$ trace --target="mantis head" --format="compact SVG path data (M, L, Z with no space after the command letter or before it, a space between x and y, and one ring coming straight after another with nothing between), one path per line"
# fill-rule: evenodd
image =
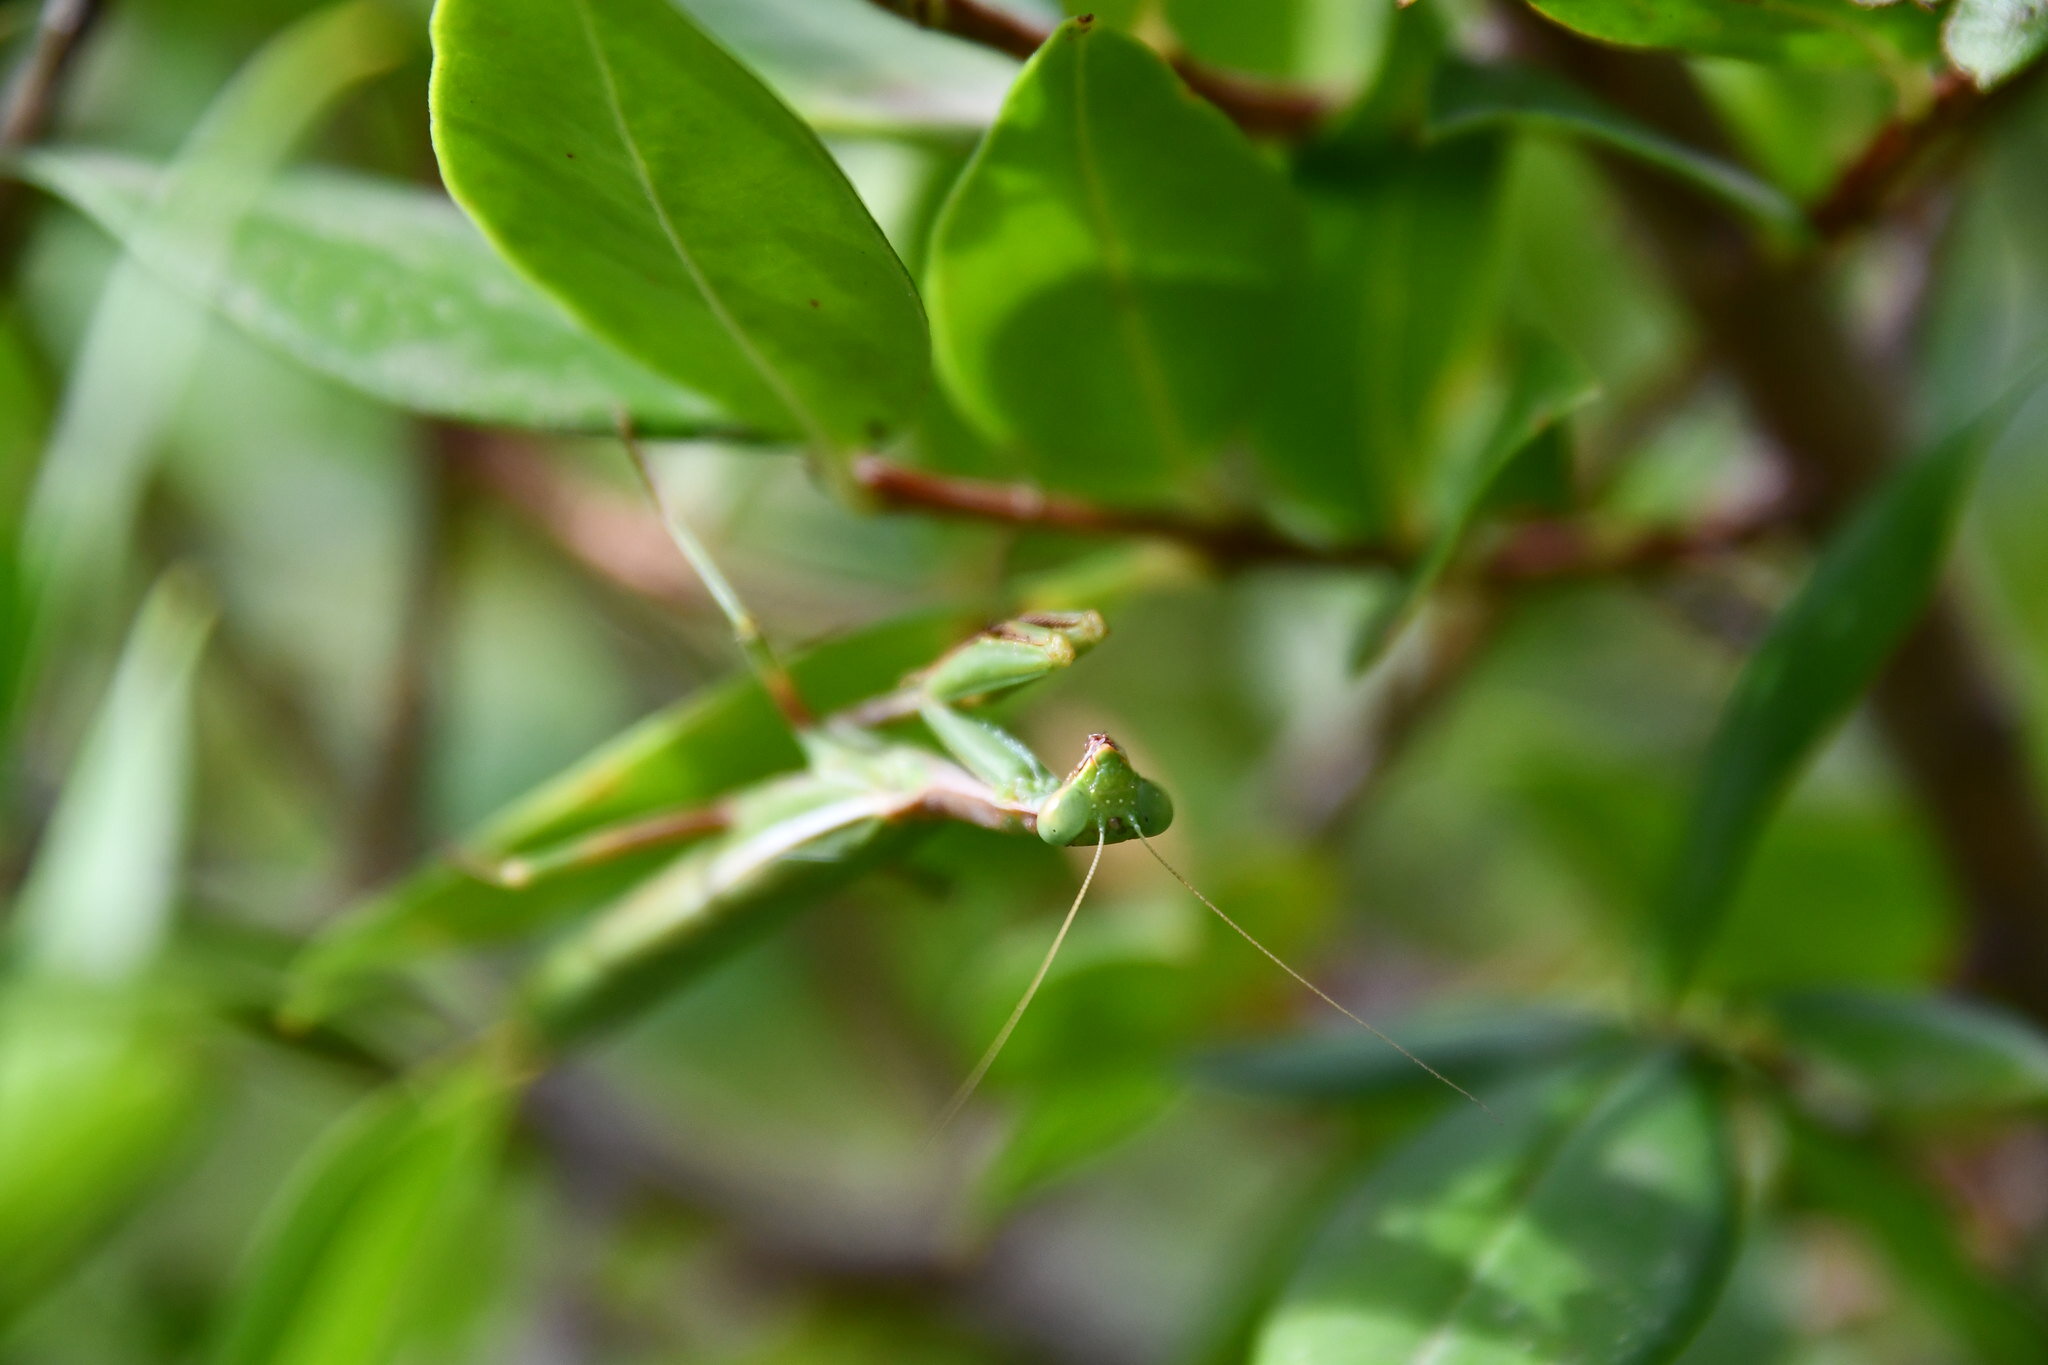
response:
M1137 773L1116 743L1105 734L1094 734L1074 771L1041 802L1035 818L1038 837L1055 846L1095 843L1118 843L1142 835L1148 838L1162 834L1172 822L1172 802L1162 788Z

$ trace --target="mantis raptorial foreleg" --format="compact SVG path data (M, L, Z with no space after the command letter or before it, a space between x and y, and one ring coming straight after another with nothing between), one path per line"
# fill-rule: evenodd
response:
M531 978L525 997L542 1034L561 1041L622 1016L740 933L756 931L780 908L802 904L889 850L921 824L953 820L1032 833L1054 846L1093 844L1096 854L1045 959L996 1039L947 1107L948 1120L964 1104L1024 1015L1077 916L1105 846L1136 838L1201 903L1316 997L1470 1100L1474 1098L1296 971L1191 884L1150 843L1173 822L1173 805L1163 788L1138 774L1121 748L1105 734L1091 735L1079 763L1061 780L1016 736L962 710L1063 669L1103 638L1105 625L1095 612L1030 615L1002 623L952 649L891 692L820 722L814 718L752 618L706 552L662 498L654 470L628 436L628 444L675 539L732 623L742 651L804 748L807 768L733 793L715 807L654 816L519 857L499 869L499 881L516 884L627 852L693 840L697 842L634 892L555 946ZM880 727L919 717L942 752L885 736Z
M599 866L629 854L689 843L728 828L732 818L723 804L680 809L605 827L579 837L494 861L468 857L463 862L482 879L509 890L519 890L550 877Z

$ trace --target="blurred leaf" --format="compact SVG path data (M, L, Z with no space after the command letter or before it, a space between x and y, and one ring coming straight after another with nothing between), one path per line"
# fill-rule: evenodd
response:
M765 694L753 679L740 677L650 717L487 823L464 847L467 858L483 863L554 844L601 826L644 815L701 805L734 788L800 766L803 758ZM554 878L517 890L497 886L450 862L436 862L341 918L310 948L297 968L286 1014L303 1024L325 1016L364 978L461 947L516 938L610 899L674 856L657 853ZM813 707L828 712L886 690L908 672L929 662L969 630L956 616L932 614L889 623L822 646L791 662L798 684Z
M2048 50L2048 0L1955 0L1944 29L1944 46L1953 64L1974 79L1979 88L1989 88L2013 76Z
M1582 90L1539 69L1515 65L1480 66L1450 61L1440 70L1433 88L1429 122L1431 135L1440 138L1499 126L1564 133L1629 154L1665 170L1722 200L1768 226L1793 235L1805 232L1805 214L1789 197L1742 168L1700 152L1634 120Z
M15 316L10 309L0 308L0 472L0 548L0 746L12 735L18 686L23 682L30 608L21 574L22 564L11 548L17 546L35 458L48 418L47 382Z
M1597 397L1598 387L1579 361L1552 341L1538 337L1524 343L1512 364L1512 377L1491 431L1473 459L1451 479L1447 506L1440 512L1435 532L1421 559L1396 592L1376 603L1352 650L1352 667L1360 670L1371 664L1449 569L1478 516L1499 498L1504 488L1531 477L1522 466L1555 456L1556 448L1540 441L1571 411Z
M205 327L201 313L170 295L140 266L124 264L109 278L71 372L23 531L23 553L33 597L37 640L56 640L76 624L75 617L119 582L136 508L146 485L151 461L184 388ZM392 11L374 0L352 0L313 13L272 38L215 99L159 187L149 216L190 251L198 274L210 278L228 256L241 219L292 146L346 91L395 65L404 55L408 36Z
M1372 1102L1393 1094L1442 1088L1435 1079L1384 1044L1349 1030L1329 1030L1212 1053L1199 1060L1202 1078L1233 1090L1303 1101ZM1528 1006L1400 1022L1387 1030L1403 1045L1467 1088L1484 1087L1534 1071L1544 1064L1616 1036L1615 1024L1594 1016L1546 1006Z
M1772 0L1767 5L1740 0L1528 0L1532 7L1558 22L1594 38L1627 45L1672 48L1688 53L1817 66L1862 65L1897 67L1931 58L1938 50L1938 19L1914 4L1875 9L1841 0Z
M22 964L40 971L105 982L131 978L153 958L166 933L179 886L188 801L194 672L214 618L195 585L175 572L155 588L138 616L114 677L51 819L15 908L14 930Z
M1835 990L1797 993L1767 1002L1787 1046L1800 1060L1818 1065L1827 1080L1846 1087L1880 1110L1917 1116L1991 1113L2019 1109L2038 1109L2048 1102L2048 1037L2023 1017L1982 1002L1895 992Z
M1023 1110L997 1157L988 1167L975 1193L979 1216L993 1222L1013 1214L1020 1203L1141 1132L1164 1113L1181 1091L1171 1078L1155 1071L1127 1069L1092 1073L1034 1090L1024 1101Z
M1647 1365L1676 1355L1711 1306L1737 1247L1738 1179L1718 1085L1699 1063L1671 1051L1590 1065L1524 1085L1500 1098L1494 1116L1463 1106L1397 1151L1342 1203L1265 1328L1256 1365L1393 1365L1458 1359L1511 1365L1583 1360L1608 1365Z
M164 174L153 166L112 153L32 152L22 162L22 173L90 217L160 278L197 297L246 332L330 377L401 408L462 421L569 430L610 431L622 406L649 435L714 433L725 419L709 401L658 378L589 336L504 264L445 197L427 190L330 171L297 172L282 177L252 207L227 260L215 259L190 236L173 233L148 213Z
M360 1104L309 1154L275 1202L252 1249L210 1365L378 1365L414 1355L448 1299L473 1296L463 1285L475 1272L475 1249L469 1243L492 1185L515 1091L503 1062L476 1057L431 1080L397 1083Z
M1270 0L1254 6L1235 0L1164 0L1167 19L1189 54L1205 63L1242 70L1277 79L1353 88L1365 79L1380 59L1392 6L1354 4L1347 0Z
M1269 478L1329 534L1351 538L1400 537L1412 530L1413 497L1442 451L1444 417L1453 379L1474 357L1495 294L1504 160L1502 139L1477 135L1419 149L1374 133L1314 145L1301 154L1295 181L1309 202L1312 263L1296 295L1286 332L1269 343L1280 352L1259 418L1257 449Z
M1831 1211L1863 1228L1898 1270L1902 1279L1936 1311L1969 1349L1971 1359L1990 1365L2032 1365L2048 1355L2048 1324L2037 1307L1986 1271L1959 1239L1947 1204L1922 1179L1878 1148L1837 1135L1794 1113L1786 1112L1794 1198Z
M1951 891L1911 812L1893 804L1859 799L1794 801L1768 827L1699 972L1699 984L1714 991L1751 994L1826 985L1914 986L1937 980L1954 958L1955 927ZM1522 806L1631 941L1639 941L1682 822L1681 788L1668 757L1655 754L1638 763L1609 765L1581 753L1560 756L1527 776Z
M714 38L754 70L812 124L851 132L926 127L979 129L992 120L1017 66L1005 55L914 26L866 0L678 0Z
M1029 63L936 225L927 277L941 371L965 411L993 437L1020 445L1036 473L1053 486L1124 498L1163 500L1173 479L1195 477L1217 445L1245 415L1271 349L1269 334L1295 239L1285 186L1218 111L1191 96L1149 47L1113 30L1072 22L1059 29Z
M133 993L116 994L80 983L17 976L0 984L0 1327L97 1245L98 1240L181 1157L207 1089L201 1055L188 1025Z
M1986 448L2008 422L2021 391L1891 476L1826 546L1810 577L1749 661L1722 713L1674 872L1660 903L1657 932L1664 988L1675 994L1687 987L1714 938L1760 834L1810 755L1853 707L1934 592L1961 506Z
M434 136L443 175L453 195L510 261L598 333L657 372L715 399L742 421L827 451L870 442L912 417L926 385L928 342L916 292L879 229L816 136L747 71L666 0L444 0L435 10Z

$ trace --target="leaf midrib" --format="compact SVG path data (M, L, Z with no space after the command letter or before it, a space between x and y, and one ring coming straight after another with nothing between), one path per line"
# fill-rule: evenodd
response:
M1113 305L1128 346L1132 352L1146 404L1171 459L1184 467L1188 463L1187 438L1175 417L1162 363L1140 307L1127 250L1114 226L1100 174L1088 120L1088 52L1081 39L1076 39L1074 84L1076 160L1084 207L1101 241Z
M712 315L750 365L782 403L816 449L823 451L833 447L823 425L772 365L730 309L689 248L656 191L650 169L632 131L619 94L616 77L596 27L589 0L572 0L618 137L631 162L641 194L669 244Z
M1499 1223L1469 1262L1462 1287L1445 1309L1438 1324L1408 1359L1407 1365L1434 1365L1453 1341L1452 1333L1462 1313L1478 1292L1493 1264L1523 1220L1521 1216L1558 1168L1576 1138L1590 1126L1594 1118L1605 1111L1619 1091L1643 1074L1644 1066L1626 1066L1587 1102L1576 1121L1564 1123L1538 1154L1515 1193L1503 1209Z

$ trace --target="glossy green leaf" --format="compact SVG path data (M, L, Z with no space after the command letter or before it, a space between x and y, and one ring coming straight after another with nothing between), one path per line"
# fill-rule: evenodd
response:
M1554 20L1591 37L1625 45L1671 48L1692 54L1736 57L1760 61L1823 66L1862 65L1895 67L1933 57L1938 47L1938 19L1915 4L1876 9L1841 0L1582 0L1528 0L1532 7Z
M1554 458L1558 449L1541 442L1571 411L1597 397L1599 387L1577 359L1551 341L1539 338L1524 343L1513 363L1511 377L1488 435L1474 456L1450 480L1444 507L1438 513L1435 531L1420 560L1391 595L1377 603L1353 647L1352 667L1361 669L1372 663L1447 572L1477 520L1521 474L1523 461L1538 462Z
M1746 666L1721 716L1671 879L1659 904L1656 930L1664 988L1675 993L1685 989L1714 938L1762 831L1807 760L1852 708L1926 604L1936 586L1958 516L1984 451L2010 418L2017 400L2012 397L1891 476L1828 544L1812 573Z
M1409 536L1419 515L1418 498L1446 444L1445 421L1454 380L1474 366L1498 277L1505 144L1496 136L1477 135L1420 148L1367 131L1306 149L1296 169L1296 183L1309 201L1312 260L1276 344L1280 355L1259 416L1256 449L1276 490L1328 534L1352 539Z
M214 615L191 581L174 573L155 588L139 615L105 698L55 810L14 910L21 965L38 971L107 982L131 978L153 958L166 933L179 888L187 819L194 673Z
M2048 51L2048 0L1955 0L1944 29L1944 46L1953 64L1970 76L1980 88L1989 88L2013 76Z
M1433 87L1429 120L1431 135L1440 138L1500 126L1561 133L1621 151L1660 168L1717 197L1769 227L1791 234L1804 233L1806 220L1801 208L1788 196L1745 169L1696 150L1632 118L1574 86L1539 69L1518 65L1479 66L1453 62L1442 67Z
M435 9L434 137L444 179L453 195L506 257L592 329L655 371L710 397L744 422L827 451L867 443L911 418L925 389L929 349L917 294L881 232L816 137L767 88L665 0L447 0Z
M204 302L245 332L329 377L406 410L464 421L551 429L610 431L623 408L647 434L712 434L731 423L709 400L660 379L585 332L506 266L445 197L427 190L337 172L305 171L285 175L252 206L226 261L213 260L190 235L173 231L148 212L164 174L148 164L109 153L33 152L22 161L22 173L89 216L158 277Z
M209 1365L379 1365L417 1357L421 1334L441 1313L441 1300L468 1297L477 1255L471 1241L482 1202L491 1191L514 1091L501 1062L476 1058L430 1080L398 1083L354 1109L303 1162L273 1205L251 1251Z
M1352 1103L1441 1086L1436 1080L1384 1044L1348 1029L1330 1030L1213 1053L1200 1060L1200 1074L1213 1084L1244 1092L1305 1101ZM1614 1024L1589 1015L1530 1005L1389 1024L1388 1032L1430 1064L1469 1088L1518 1079L1568 1054L1617 1036Z
M464 858L477 865L546 846L616 821L703 804L736 787L801 765L802 757L759 684L744 677L721 685L648 718L490 821L464 845ZM302 1024L329 1014L370 977L459 947L516 938L614 897L661 865L665 854L643 854L515 890L493 884L456 862L438 861L346 914L309 948L297 969L286 1013ZM885 690L966 634L969 626L955 617L933 614L890 623L821 647L791 662L798 684L814 707L829 712Z
M1261 1333L1254 1365L1463 1365L1651 1364L1672 1359L1710 1308L1735 1252L1739 1189L1719 1085L1699 1065L1671 1051L1587 1066L1527 1083L1495 1102L1497 1120L1466 1105L1423 1132L1343 1199Z
M181 1157L208 1090L204 1060L189 1021L169 1014L128 990L118 994L75 982L17 977L0 985L0 1327L96 1246Z
M2048 1036L2021 1016L1982 1002L1915 994L1837 990L1799 993L1769 1001L1769 1009L1784 1042L1796 1059L1816 1067L1826 1083L1882 1111L1922 1116L1999 1112L2048 1106Z
M1110 497L1161 499L1173 478L1193 476L1247 412L1271 351L1270 327L1290 265L1295 222L1284 184L1221 113L1190 95L1152 50L1121 33L1076 21L1059 28L1029 64L936 224L927 278L941 372L966 413L993 438L1016 446L1045 483Z

